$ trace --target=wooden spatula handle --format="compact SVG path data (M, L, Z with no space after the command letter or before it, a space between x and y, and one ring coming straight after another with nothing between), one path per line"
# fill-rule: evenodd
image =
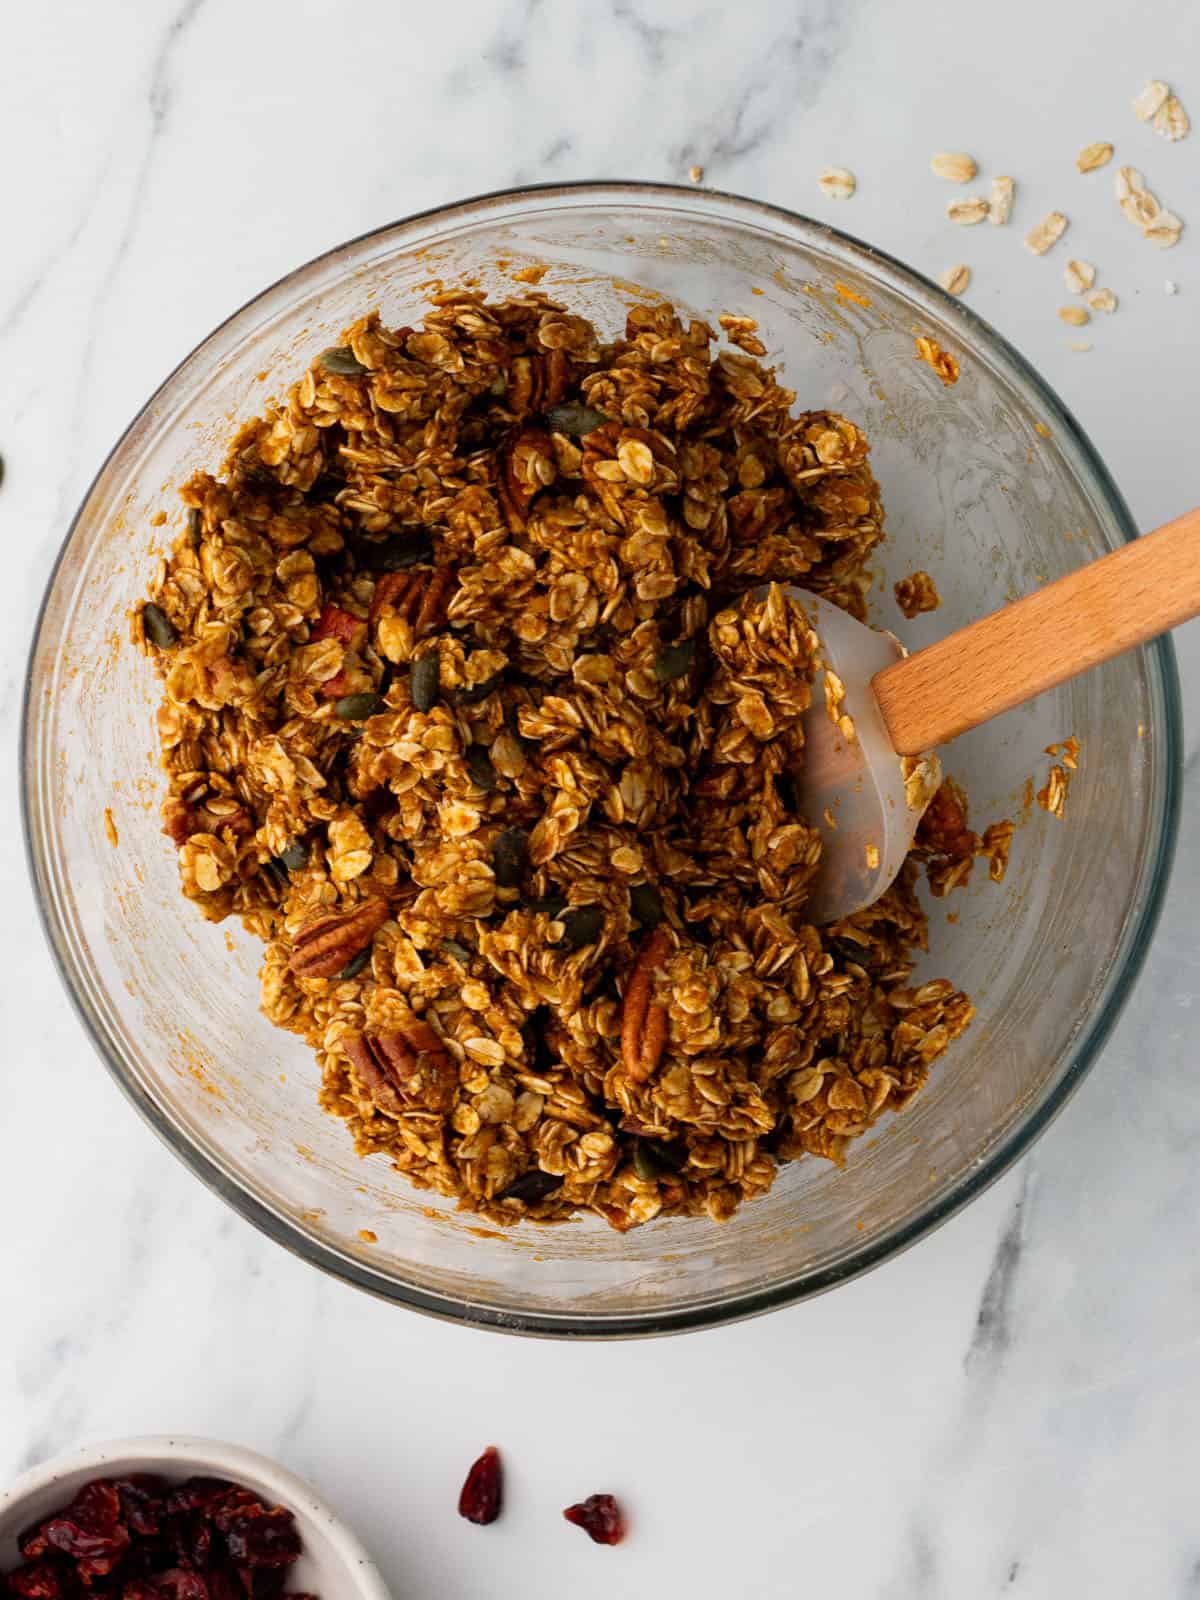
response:
M1193 617L1200 614L1200 510L1193 511L879 672L871 681L897 754L915 756Z

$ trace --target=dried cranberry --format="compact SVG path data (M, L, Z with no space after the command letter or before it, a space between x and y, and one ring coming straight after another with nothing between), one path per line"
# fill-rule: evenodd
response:
M171 1566L176 1565L201 1571L205 1570L211 1563L214 1534L212 1523L202 1511L178 1516L172 1519L170 1541L174 1559L165 1561L159 1565Z
M154 1586L159 1591L160 1600L210 1600L208 1584L203 1576L196 1572L180 1568L172 1568L157 1575L154 1580Z
M39 1522L18 1533L18 1548L23 1559L30 1561L43 1557L47 1552L48 1546L45 1538L44 1523Z
M48 1545L77 1561L80 1578L86 1583L110 1573L130 1546L130 1534L120 1520L121 1506L116 1489L107 1480L97 1479L85 1485L68 1507L43 1525L43 1534Z
M563 1513L566 1520L585 1529L594 1542L610 1545L618 1544L624 1538L626 1530L623 1515L614 1497L609 1494L594 1494L582 1502L566 1508Z
M113 1484L118 1496L123 1520L131 1533L140 1538L154 1537L160 1532L165 1509L166 1484L162 1479L149 1474L133 1474L127 1477L115 1480Z
M137 1578L125 1583L121 1590L121 1600L162 1600L162 1593L151 1580L144 1578Z
M291 1511L279 1506L269 1509L260 1506L247 1509L231 1520L227 1530L227 1543L230 1556L236 1564L252 1568L288 1566L297 1559L301 1551L301 1543Z
M51 1560L34 1560L8 1575L7 1583L12 1594L24 1600L61 1600L65 1592L63 1568Z
M167 1497L166 1508L168 1516L195 1511L203 1511L215 1502L219 1502L226 1493L237 1486L227 1480L196 1475L171 1490Z
M500 1514L502 1497L502 1478L500 1458L497 1448L489 1445L470 1468L459 1497L458 1510L463 1518L479 1525L486 1525L495 1521Z
M255 1516L263 1514L266 1508L260 1498L251 1490L238 1486L231 1486L224 1495L209 1504L207 1513L216 1529L227 1535L234 1521L240 1516Z

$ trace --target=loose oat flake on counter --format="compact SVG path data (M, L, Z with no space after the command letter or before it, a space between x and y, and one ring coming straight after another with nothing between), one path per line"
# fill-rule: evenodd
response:
M860 429L831 411L801 411L771 371L664 304L631 309L623 336L607 343L590 323L539 294L501 305L462 291L438 296L418 330L363 317L269 411L236 434L220 476L198 473L184 486L185 524L131 622L160 673L165 830L178 850L182 890L213 921L236 915L263 941L262 1009L317 1052L324 1108L346 1121L361 1154L384 1153L408 1178L498 1222L557 1221L590 1209L620 1230L666 1213L723 1218L770 1187L780 1163L810 1154L841 1161L850 1141L912 1097L974 1010L951 980L910 981L927 929L913 886L920 865L942 893L987 852L955 795L932 811L896 884L874 905L824 929L805 920L821 837L804 810L803 727L819 642L780 584L799 584L864 617L868 558L882 537L883 508ZM746 344L754 327L739 317L727 326Z

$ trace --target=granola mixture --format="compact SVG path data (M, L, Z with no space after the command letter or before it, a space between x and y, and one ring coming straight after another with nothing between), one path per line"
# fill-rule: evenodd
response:
M849 1142L913 1095L974 1010L950 981L909 982L927 927L913 889L920 854L950 877L985 849L957 807L938 811L896 884L872 907L824 929L804 919L821 838L803 812L803 718L819 643L776 579L816 590L860 616L883 513L861 431L832 412L793 412L795 397L744 349L760 349L748 319L722 319L742 350L714 354L715 331L662 305L635 307L615 342L541 294L499 305L465 292L438 296L418 332L363 317L263 416L238 432L220 478L199 473L182 490L188 517L132 626L160 673L165 830L178 848L182 890L213 921L236 915L263 941L262 1008L318 1053L324 1107L347 1121L360 1153L382 1152L409 1178L499 1222L553 1221L590 1208L620 1230L669 1212L723 1218L771 1185L779 1164L810 1153L840 1162Z

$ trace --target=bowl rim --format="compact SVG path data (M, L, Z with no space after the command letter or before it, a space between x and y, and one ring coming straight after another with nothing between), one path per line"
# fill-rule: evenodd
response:
M293 1510L302 1526L305 1520L320 1524L349 1583L363 1600L390 1600L389 1591L374 1561L351 1526L310 1483L271 1458L241 1445L185 1433L121 1438L87 1444L26 1469L0 1496L0 1525L34 1495L81 1473L98 1476L111 1475L113 1471L134 1471L165 1460L182 1468L213 1472L233 1479Z
M26 666L21 708L20 801L26 860L43 934L70 1000L97 1053L120 1088L159 1137L203 1183L255 1227L299 1258L375 1296L440 1319L529 1336L589 1339L648 1337L725 1325L811 1298L890 1260L942 1225L1004 1175L1051 1123L1084 1079L1111 1033L1146 959L1163 906L1178 833L1182 769L1182 708L1175 652L1168 634L1141 647L1161 696L1164 714L1151 770L1159 800L1154 848L1148 855L1102 1003L1078 1030L1065 1071L1024 1120L1013 1126L954 1186L915 1216L836 1263L765 1289L675 1310L609 1315L517 1311L437 1293L397 1279L335 1249L272 1209L215 1160L181 1136L162 1107L126 1074L105 1029L75 982L60 917L43 888L43 862L33 826L34 668L58 575L81 519L101 479L140 424L191 363L237 321L313 270L334 264L339 255L439 218L450 225L525 201L537 206L631 199L668 208L717 202L734 218L752 227L771 220L807 240L884 269L905 288L931 300L965 343L980 342L1033 390L1048 419L1069 438L1114 524L1128 543L1139 531L1115 481L1073 413L1023 355L979 313L948 294L938 283L883 250L825 222L765 201L725 190L630 179L596 179L563 184L545 183L491 191L417 211L338 243L277 278L221 321L178 362L127 424L100 464L68 525L42 594Z

